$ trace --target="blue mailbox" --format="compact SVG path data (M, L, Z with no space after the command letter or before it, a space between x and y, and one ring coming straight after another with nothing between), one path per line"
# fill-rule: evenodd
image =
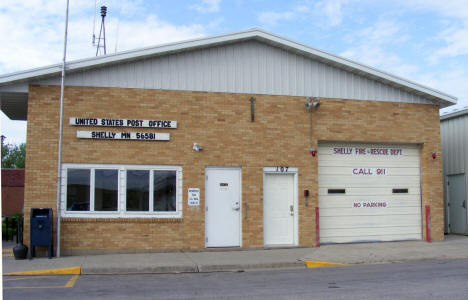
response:
M30 260L35 254L35 246L47 246L48 250L49 258L52 258L53 245L52 208L31 208L30 223Z

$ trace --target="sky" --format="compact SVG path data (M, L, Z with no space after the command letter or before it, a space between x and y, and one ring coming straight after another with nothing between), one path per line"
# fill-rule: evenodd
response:
M458 97L458 104L441 110L445 112L468 106L468 0L294 0L290 1L256 0L189 0L185 1L167 0L70 0L67 60L72 60L95 56L96 49L92 44L93 32L99 36L100 20L100 6L105 5L109 8L106 20L107 53L111 53L206 36L235 32L256 27L316 48L324 50L402 77ZM0 0L0 75L58 63L62 61L66 0ZM10 120L0 111L1 134L6 135L6 143L17 144L26 141L26 122Z

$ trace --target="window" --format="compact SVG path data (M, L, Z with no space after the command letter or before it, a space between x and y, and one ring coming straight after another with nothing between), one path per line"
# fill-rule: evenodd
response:
M154 173L153 178L153 211L176 211L176 193L175 195L176 187L176 171L159 171Z
M126 211L149 211L149 171L143 170L127 170L126 195Z
M406 188L394 188L393 190L392 188L392 193L395 194L406 194L408 193L408 189Z
M90 207L90 170L82 169L71 169L68 171L67 186L67 210L74 211L88 211Z
M345 189L328 189L328 194L345 194Z
M118 211L118 170L114 170L96 169L94 183L95 181L94 196L94 205L95 211Z
M181 179L182 173L181 167L173 166L100 165L70 164L63 164L64 188L62 192L62 204L64 216L88 217L92 216L117 217L182 217Z

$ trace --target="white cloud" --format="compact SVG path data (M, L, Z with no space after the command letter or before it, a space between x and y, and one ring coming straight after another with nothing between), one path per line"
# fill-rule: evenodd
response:
M468 85L466 84L468 81L468 72L466 66L452 65L444 66L444 72L438 72L436 71L428 73L420 74L420 76L415 77L414 80L423 84L448 93L457 97L458 98L458 102L456 106L452 106L443 110L444 111L450 111L455 108L460 108L468 106Z
M430 57L430 61L433 63L437 63L441 58L446 57L454 57L462 55L468 55L468 24L460 27L453 26L439 33L437 37L445 42L445 46L441 47L433 52L433 53Z
M403 5L411 9L422 11L430 11L449 19L443 20L443 24L449 27L434 36L445 44L444 45L435 50L429 59L431 63L437 63L441 59L445 57L454 57L462 55L468 55L468 5L467 1L453 0L447 0L443 1L437 0L400 0Z
M343 19L343 6L349 2L348 0L321 0L311 4L310 1L305 1L292 7L288 10L280 12L270 11L266 11L258 13L258 21L264 26L271 27L276 25L282 21L288 21L308 18L313 19L315 24L320 24L325 27L339 25Z
M296 17L296 13L292 11L286 11L284 12L263 12L259 13L258 17L258 21L264 25L270 27L275 25L280 21L290 20Z
M441 15L447 17L451 17L465 20L468 20L468 8L466 0L443 0L445 1L437 0L398 0L401 4L409 8L420 10L426 10L434 11Z
M410 38L404 31L401 24L385 19L378 21L372 26L363 29L352 36L348 37L348 41L351 42L351 46L340 54L340 55L377 68L408 78L410 78L420 70L416 65L404 63L401 58L390 50L397 44L407 42Z
M348 3L348 0L327 0L323 1L318 1L315 6L314 11L315 9L315 12L324 14L327 18L330 26L334 26L338 25L342 22L343 16L342 6Z
M62 60L65 11L64 0L26 0L24 1L0 1L0 65L0 74L3 74L58 63ZM106 32L108 52L114 52L118 29L118 51L126 50L203 36L206 28L200 24L175 25L160 19L154 14L146 12L141 1L115 0L108 0L108 15L106 19ZM96 50L91 45L93 27L94 3L82 1L71 1L70 10L67 55L67 60L71 60L94 56ZM99 35L100 18L98 12L96 23L96 35Z
M176 26L161 20L156 15L150 15L140 21L119 21L119 30L118 51L120 51L173 42L204 36L204 27L201 25ZM109 43L112 47L111 52L113 52L113 47L115 44L115 30L109 33ZM108 25L117 28L116 24L117 20L112 20L114 21Z
M202 0L200 3L196 4L190 6L190 8L198 11L204 13L209 13L218 12L220 9L220 4L221 0Z

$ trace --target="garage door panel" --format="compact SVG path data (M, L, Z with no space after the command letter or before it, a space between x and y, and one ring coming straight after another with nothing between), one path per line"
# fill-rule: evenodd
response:
M418 167L409 168L407 167L385 167L385 175L375 175L376 170L374 169L381 168L367 165L368 164L357 167L355 166L346 167L340 166L332 166L325 168L323 168L321 174L326 175L335 175L333 176L341 175L345 175L360 176L358 175L354 175L354 173L358 173L362 168L367 173L369 173L368 169L371 169L372 175L368 175L371 176L419 176L420 171Z
M377 196L384 195L391 195L393 187L381 188L357 187L345 187L346 196L373 195ZM404 186L409 189L407 194L395 195L395 197L400 197L406 195L420 195L420 186L418 182L418 185L412 186ZM321 199L324 195L332 197L341 197L337 195L332 195L327 192L330 187L324 188L326 187L319 187L319 198ZM341 187L342 188L345 186Z
M410 186L417 186L420 184L420 180L418 176L372 176L330 175L324 175L320 174L319 187L363 187L377 186L380 187L392 187L396 188Z
M361 164L372 163L375 167L379 167L379 165L385 164L394 167L418 167L418 163L415 161L415 157L406 156L397 158L381 157L361 157L357 156L347 157L339 157L331 155L319 155L319 166L353 166L356 164Z
M335 216L323 217L321 225L328 229L355 228L366 227L372 227L376 224L381 223L381 227L404 226L417 226L420 224L420 220L417 214L413 214L414 218L408 218L408 215L403 215L393 214L391 215L373 215L363 218L359 215L360 216L349 216L345 217L339 216Z
M354 203L367 202L385 202L388 208L402 207L411 206L420 206L420 199L419 195L413 195L395 199L393 195L379 196L377 201L375 195L369 195L365 196L350 196L342 198L338 198L335 196L322 196L324 200L320 202L320 209L331 208L352 208Z
M419 233L401 233L399 234L391 234L383 236L381 235L370 235L357 237L355 236L341 236L321 237L321 244L340 243L346 243L369 242L382 242L386 241L409 240L420 240L421 238Z
M409 156L419 156L420 151L418 146L410 145L393 145L391 144L387 145L381 144L383 145L356 144L348 145L346 143L340 144L335 144L321 143L319 147L320 152L318 153L321 155L346 156L355 156L374 157L380 155L374 155L367 153L364 155L359 155L355 154L355 148L378 149L400 149L403 151L400 153L396 153L399 155L391 155L396 157ZM345 154L335 153L334 148L352 148L352 154ZM349 153L349 149L346 149L345 153Z
M420 232L416 230L409 232L406 226L385 226L383 227L370 227L350 228L328 229L324 229L321 233L321 237L344 236L342 237L361 236L379 236L405 234L417 234Z
M383 215L394 214L399 215L397 214L406 215L417 215L420 210L420 207L412 206L408 206L404 207L382 208L351 208L353 207L336 209L337 208L324 208L320 207L320 217L335 216L364 216Z

